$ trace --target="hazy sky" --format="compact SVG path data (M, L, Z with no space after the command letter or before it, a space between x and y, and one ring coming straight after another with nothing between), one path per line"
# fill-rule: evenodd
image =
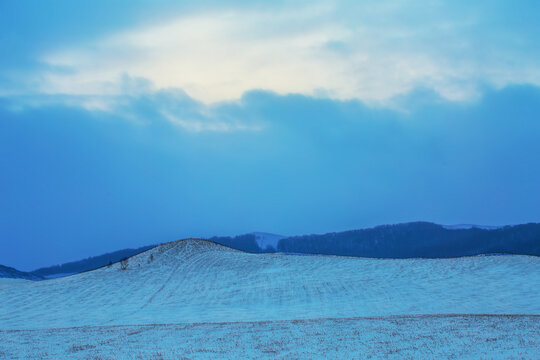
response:
M229 235L261 230L287 235L336 231L389 223L423 220L446 224L467 223L494 225L540 221L540 5L539 1L338 1L334 2L154 1L4 0L0 2L0 263L26 270L119 249L196 236Z

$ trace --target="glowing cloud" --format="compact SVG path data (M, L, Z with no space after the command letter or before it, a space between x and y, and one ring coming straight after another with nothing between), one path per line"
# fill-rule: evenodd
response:
M500 88L510 83L526 83L540 84L540 71L532 56L525 56L518 50L508 51L506 42L495 43L484 56L476 54L473 48L484 40L473 11L466 16L446 16L443 22L438 16L446 12L441 5L409 10L404 4L396 6L381 3L347 8L317 5L296 9L263 10L259 9L234 9L224 12L204 12L188 14L162 24L125 30L99 39L92 43L48 52L42 59L51 69L41 74L40 92L51 94L92 95L118 95L124 92L121 79L125 76L148 79L153 89L181 88L192 98L207 103L239 99L244 92L253 89L266 89L280 94L295 93L339 99L357 99L367 102L383 102L418 87L431 88L448 100L468 100L477 96L479 86L487 84ZM414 10L419 13L413 18L403 15ZM344 15L347 11L355 15L354 19ZM504 50L504 58L496 56Z

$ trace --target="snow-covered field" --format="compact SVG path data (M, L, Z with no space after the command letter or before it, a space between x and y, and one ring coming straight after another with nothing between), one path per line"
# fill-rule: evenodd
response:
M0 359L108 359L112 360L155 359L301 359L433 359L447 358L462 359L538 359L540 324L538 317L524 316L469 316L428 316L340 319L326 319L290 321L213 323L90 327L59 329L11 331L0 331Z
M533 358L540 343L539 316L443 316L439 314L540 314L540 258L524 256L489 256L436 260L386 260L323 256L300 256L273 254L248 254L201 240L185 240L164 244L131 258L128 262L69 277L37 282L26 281L4 282L0 288L0 358L89 358L134 359L139 354L143 358L241 357L244 353L258 357L365 357L358 355L368 353L376 357L393 356L397 358L442 355L477 354L471 358L497 357ZM438 316L410 316L428 314Z
M255 233L250 233L255 236L255 240L258 246L261 250L271 249L276 250L278 249L278 244L281 239L285 238L285 236L275 234L260 232L253 232Z

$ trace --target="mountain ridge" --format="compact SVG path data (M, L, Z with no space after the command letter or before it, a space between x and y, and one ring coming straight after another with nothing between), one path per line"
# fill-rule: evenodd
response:
M43 280L44 278L30 272L26 272L15 269L15 268L2 265L0 265L0 278L16 279L35 280Z
M217 236L206 239L231 248L253 253L286 253L331 255L376 258L441 258L496 254L511 254L540 256L540 223L531 223L496 227L467 224L451 225L441 225L429 222L419 221L405 223L381 225L368 228L320 234L285 236L262 232L256 232L235 236ZM30 272L25 272L10 268L17 272L19 278L38 280L60 277L96 269L154 248L156 244L132 249L123 249L80 260L38 269Z
M379 258L442 258L468 256L487 254L514 254L540 256L540 223L533 223L495 227L470 225L451 228L447 225L441 225L429 222L418 221L397 224L381 225L369 228L321 234L313 234L284 237L277 242L277 246L262 248L258 246L256 237L250 233L233 237L214 237L209 239L219 243L253 253L270 252L334 255Z

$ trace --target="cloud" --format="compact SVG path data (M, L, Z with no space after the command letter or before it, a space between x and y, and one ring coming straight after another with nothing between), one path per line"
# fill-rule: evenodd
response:
M420 6L408 1L396 2L383 1L356 3L338 2L331 6L324 2L267 8L234 6L218 12L206 9L186 13L163 23L123 29L82 44L51 49L43 53L41 60L47 67L39 73L38 92L48 94L65 94L87 96L116 96L124 93L123 80L126 76L147 79L155 91L171 88L182 88L190 97L207 104L240 99L245 92L254 89L264 89L280 94L298 94L342 100L355 99L370 103L390 103L392 99L420 87L432 89L445 99L456 101L476 99L485 85L501 88L514 83L540 84L540 67L537 62L538 42L519 24L497 23L504 9L493 10L496 6L431 3Z
M147 125L157 121L167 121L177 129L192 133L209 132L246 132L260 131L264 129L264 123L242 111L231 113L222 110L229 108L242 109L241 101L215 104L204 104L190 97L182 89L149 90L149 82L144 79L137 79L124 76L119 87L123 90L118 95L77 95L33 94L29 96L0 96L5 108L13 112L22 112L26 110L52 107L81 108L95 114L97 117L112 118L127 120L140 125Z

